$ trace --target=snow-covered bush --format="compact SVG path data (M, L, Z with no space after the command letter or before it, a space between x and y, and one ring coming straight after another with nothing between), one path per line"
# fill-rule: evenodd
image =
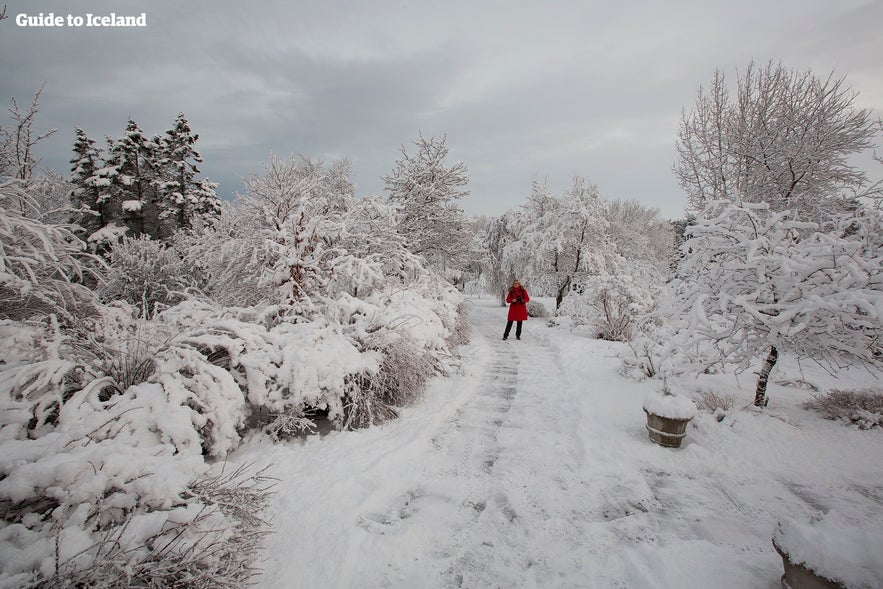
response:
M0 181L0 235L2 243L0 250L0 319L26 319L53 314L65 322L74 322L75 318L91 315L95 312L96 299L93 293L83 285L84 281L96 279L91 262L100 263L85 252L85 244L75 236L70 226L44 223L35 219L39 214L29 214L38 209L31 196L17 180Z
M590 279L578 289L573 291L565 298L560 311L571 316L574 323L590 325L598 338L613 341L631 341L637 334L638 326L644 316L655 310L656 299L647 281L636 280L629 272L624 272L594 277Z
M43 389L22 387L19 379L9 377L35 365L23 365L0 372L0 393L8 410L1 433L4 452L0 460L0 498L5 524L0 533L0 552L5 556L0 582L38 586L63 586L74 578L96 587L120 586L120 574L132 575L151 587L198 571L221 586L234 586L251 575L255 543L248 540L266 527L256 523L262 504L232 506L224 503L237 494L262 496L261 481L246 476L225 481L205 463L190 409L156 383L143 383L111 396L103 395L103 379L45 382ZM43 427L34 427L33 420L41 415L32 408L49 405L27 395L53 399L52 419L42 419ZM72 363L56 359L57 375Z
M540 301L531 300L526 303L526 309L529 317L542 318L548 318L550 315L547 309Z
M9 517L0 544L9 564L0 575L0 582L7 586L34 588L84 586L97 588L128 587L240 587L248 584L259 571L253 565L261 538L267 534L269 526L260 516L270 496L272 483L262 473L250 474L240 470L226 475L214 469L180 487L180 496L168 507L153 509L126 506L123 489L113 488L107 499L118 504L110 508L99 502L90 514L85 502L67 518L61 518L49 530L36 527L33 508L19 521ZM7 510L17 515L18 505L3 501ZM60 511L59 506L52 511L51 522ZM45 509L57 504L57 500L49 500ZM38 505L47 499L35 495ZM99 478L105 474L105 468L99 468Z
M868 388L859 390L844 390L834 389L823 395L815 395L813 400L806 403L806 407L820 412L825 418L844 422L860 429L869 429L875 427L883 427L883 389L874 389Z
M267 304L273 301L275 292L273 286L261 281L266 271L275 261L272 241L260 239L248 224L241 208L224 204L218 217L211 225L199 225L191 231L176 234L174 248L185 262L186 273L194 278L200 290L218 304L230 306L247 306Z
M144 316L151 316L161 307L167 307L179 301L184 295L184 291L192 285L187 268L182 259L174 249L166 247L162 242L143 236L133 239L125 238L112 248L110 266L107 272L105 283L99 291L100 296L106 301L121 300L139 306Z
M735 405L735 397L733 394L709 389L700 389L690 395L690 397L699 410L705 411L711 413L715 413L719 411L730 411Z
M628 343L629 347L629 351L625 353L622 358L623 363L619 373L627 377L639 380L656 377L660 369L659 365L660 361L657 349L659 344L652 338L648 336L644 336L635 339L634 341Z

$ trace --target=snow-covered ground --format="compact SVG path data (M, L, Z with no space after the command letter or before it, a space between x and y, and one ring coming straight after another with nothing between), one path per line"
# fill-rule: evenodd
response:
M593 340L535 319L526 322L522 341L501 341L506 312L487 298L471 300L472 343L463 349L459 374L435 380L422 400L385 425L355 432L334 433L284 445L249 444L232 458L237 463L269 464L279 481L274 499L266 514L275 531L266 541L262 587L554 587L639 588L778 587L783 566L770 541L778 520L831 510L870 526L883 519L883 432L852 430L801 408L810 393L799 388L770 385L770 406L763 412L733 409L722 420L703 412L690 423L682 449L663 449L648 440L641 402L660 387L659 381L634 382L619 375L621 344ZM803 378L823 388L876 385L873 377L859 370L835 379L817 370L803 373L786 364L777 367L772 380ZM691 384L737 394L737 407L748 406L753 396L753 378L718 375Z

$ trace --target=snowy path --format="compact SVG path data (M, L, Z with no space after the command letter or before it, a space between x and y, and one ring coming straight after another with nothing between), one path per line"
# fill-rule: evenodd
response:
M717 586L776 588L782 567L768 540L777 516L805 513L838 499L860 511L879 512L883 498L881 467L861 473L828 471L844 459L839 453L879 451L880 436L857 438L849 449L825 439L802 440L782 421L780 440L755 439L750 429L738 434L743 446L733 444L732 432L697 428L688 435L701 441L674 452L648 443L640 403L652 386L619 378L615 344L584 339L580 348L536 320L527 321L522 341L500 341L506 311L485 300L472 301L473 338L460 375L434 382L425 399L403 412L402 419L364 431L334 434L291 446L252 447L236 459L273 464L280 483L269 513L275 533L268 538L262 587L514 587L681 588ZM770 443L779 444L780 459L754 459ZM755 427L750 415L740 423ZM843 474L860 480L844 483Z

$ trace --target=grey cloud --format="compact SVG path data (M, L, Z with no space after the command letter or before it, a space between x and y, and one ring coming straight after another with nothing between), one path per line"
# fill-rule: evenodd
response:
M205 173L220 183L226 196L240 189L239 178L259 169L269 153L351 158L360 193L380 192L401 146L418 134L447 134L452 158L464 160L472 171L471 196L463 203L468 212L496 214L523 201L533 176L548 176L554 189L564 190L573 174L586 175L611 197L633 197L677 217L684 201L671 173L678 116L717 66L730 73L750 60L782 59L788 65L826 71L834 67L863 84L862 97L881 111L883 70L876 24L881 16L881 3L853 0L833 4L825 0L747 0L736 5L724 0L684 0L679 3L566 1L449 2L354 2L269 0L258 3L211 1L11 0L8 12L149 13L147 30L39 30L18 28L10 19L0 24L0 100L25 100L45 81L38 127L59 127L60 132L44 144L45 164L66 171L75 124L96 138L120 134L130 115L149 133L163 132L182 110L201 137Z

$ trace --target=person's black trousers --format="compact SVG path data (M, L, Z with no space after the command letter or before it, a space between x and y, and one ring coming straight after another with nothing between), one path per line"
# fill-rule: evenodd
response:
M513 321L507 321L507 322L504 334L504 339L509 337L510 332L512 327ZM522 329L522 325L523 321L517 321L516 332L516 337L520 339Z

